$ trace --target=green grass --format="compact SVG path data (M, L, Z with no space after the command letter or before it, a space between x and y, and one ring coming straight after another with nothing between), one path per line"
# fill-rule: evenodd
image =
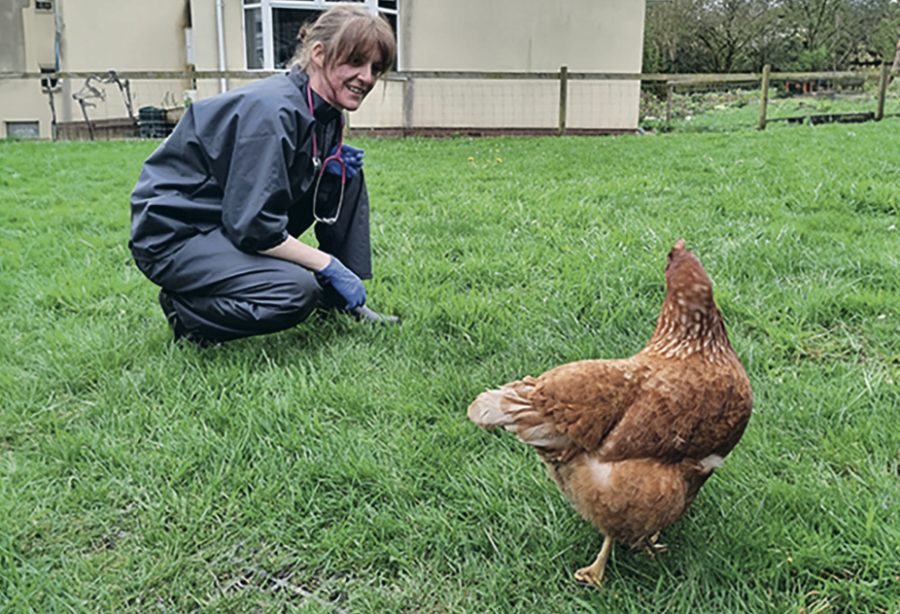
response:
M759 123L760 94L759 90L728 90L718 91L683 93L676 92L673 96L670 122L666 123L666 101L646 92L642 95L641 126L648 130L668 130L680 132L728 131L754 129ZM877 108L877 83L866 82L865 87L859 90L821 91L804 95L796 94L786 95L781 86L770 88L767 110L768 126L774 126L789 118L808 121L811 116L838 114L865 113L875 113ZM895 78L886 91L884 110L885 117L900 117L900 78Z
M900 601L900 490L898 486L900 327L900 121L875 124L778 127L766 131L599 138L364 140L371 197L376 278L368 284L371 304L406 317L400 329L378 330L320 314L291 331L205 350L171 342L151 285L135 270L127 250L128 194L154 142L0 143L0 611L269 611L289 608L317 612L897 612ZM620 547L614 550L603 591L576 585L571 572L594 557L601 539L562 499L531 452L506 434L482 431L467 421L464 409L481 390L577 358L630 356L650 337L662 298L665 254L680 236L700 255L715 283L718 303L754 386L757 405L745 437L684 518L662 535L671 551L653 560Z

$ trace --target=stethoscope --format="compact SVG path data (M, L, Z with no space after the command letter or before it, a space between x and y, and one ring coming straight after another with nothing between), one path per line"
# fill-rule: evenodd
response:
M316 131L314 125L312 129L312 158L314 171L318 173L313 194L313 203L312 210L314 221L329 225L333 225L340 217L346 180L346 165L341 156L343 141L343 114L340 115L339 138L335 153L322 160L319 155ZM318 199L319 186L327 166L331 162L335 162L341 167L341 184L337 208L333 217L324 217L319 215L316 210ZM307 82L307 99L310 112L314 122L315 120L311 86Z

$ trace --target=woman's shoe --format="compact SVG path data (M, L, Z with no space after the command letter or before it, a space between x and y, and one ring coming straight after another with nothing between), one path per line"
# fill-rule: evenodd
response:
M400 317L393 315L382 315L365 305L363 305L349 311L350 314L358 320L363 322L375 324L391 324L393 325L400 324Z

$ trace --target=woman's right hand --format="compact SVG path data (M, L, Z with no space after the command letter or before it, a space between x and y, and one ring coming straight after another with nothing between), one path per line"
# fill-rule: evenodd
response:
M351 310L364 304L366 299L366 291L362 282L358 276L346 267L340 260L331 255L331 260L328 265L318 272L318 275L325 279L347 302L345 309Z

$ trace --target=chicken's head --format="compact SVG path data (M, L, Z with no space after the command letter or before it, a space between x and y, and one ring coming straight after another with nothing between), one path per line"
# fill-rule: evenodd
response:
M698 258L685 248L683 240L679 240L669 253L665 276L667 288L666 295L654 333L644 351L662 355L668 358L681 358L700 353L721 357L725 355L724 350L730 348L721 315L714 302L711 281Z
M668 255L668 262L666 270L667 297L673 300L680 307L680 311L692 312L696 311L705 312L715 308L712 290L712 282L698 258L685 247L684 239L679 239Z

